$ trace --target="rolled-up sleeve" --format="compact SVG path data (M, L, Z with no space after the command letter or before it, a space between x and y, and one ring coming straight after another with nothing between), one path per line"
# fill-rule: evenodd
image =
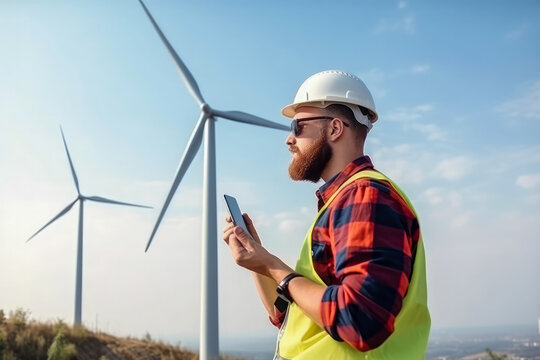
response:
M403 300L408 288L419 230L417 220L405 203L387 186L374 180L360 184L351 184L339 194L339 198L335 199L329 212L329 233L335 269L336 284L328 286L323 296L320 308L321 316L324 328L335 340L344 341L360 351L368 351L381 345L393 332L395 319L401 309Z
M270 316L268 317L270 322L279 329L282 325L286 314L286 310L282 312L274 306L275 315L274 317Z

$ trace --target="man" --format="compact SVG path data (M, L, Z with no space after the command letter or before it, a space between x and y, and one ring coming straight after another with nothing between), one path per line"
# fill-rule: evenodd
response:
M286 141L292 156L288 174L292 179L316 182L322 178L326 183L316 192L319 212L307 234L295 268L291 268L264 248L251 219L244 214L250 234L246 234L227 217L223 235L237 264L252 271L258 292L273 324L280 328L275 359L424 359L429 334L430 318L427 303L424 249L418 221L414 209L401 190L387 177L375 170L369 157L364 154L364 145L367 134L378 117L370 92L359 78L343 71L331 70L318 73L308 78L300 87L293 103L283 109L282 113L292 119L291 132Z

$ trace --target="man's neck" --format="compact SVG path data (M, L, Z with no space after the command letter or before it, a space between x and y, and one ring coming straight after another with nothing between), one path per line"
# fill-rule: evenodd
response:
M349 152L345 154L340 154L334 153L332 157L323 171L320 177L326 182L339 173L344 170L346 166L356 159L364 155L363 149L356 152Z

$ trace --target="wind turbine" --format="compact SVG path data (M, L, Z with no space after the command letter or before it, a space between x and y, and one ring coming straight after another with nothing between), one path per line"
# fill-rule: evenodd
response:
M150 21L167 49L175 64L178 72L188 90L197 102L201 110L199 119L192 133L184 152L171 187L163 205L146 247L145 253L151 244L156 232L181 181L201 145L203 138L203 128L205 141L204 154L203 199L202 243L201 280L201 315L200 338L200 359L217 359L219 355L217 255L217 237L215 147L215 139L214 126L215 118L222 118L244 123L282 130L290 131L289 127L240 111L223 111L211 108L205 101L193 76L166 38L143 2L139 1Z
M34 237L48 226L64 215L74 206L76 202L79 202L79 215L78 234L76 279L75 306L74 325L81 325L82 309L82 283L83 249L83 205L85 200L113 204L147 208L151 208L151 207L112 200L98 196L86 196L81 194L78 179L69 152L62 128L60 127L61 132L64 145L70 166L73 178L78 195L77 198L61 211L46 224L31 236L26 242L30 241Z

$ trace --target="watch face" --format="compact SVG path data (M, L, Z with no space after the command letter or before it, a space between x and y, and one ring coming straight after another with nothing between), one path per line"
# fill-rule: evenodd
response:
M284 300L288 303L291 303L292 301L292 299L290 299L285 289L280 286L279 285L276 289L276 291L278 295L278 297L283 299Z
M280 296L279 295L274 303L274 304L276 307L280 312L284 312L286 311L289 304L289 302L285 300Z
M288 304L290 303L290 300L283 294L279 294L278 297L278 299L282 299L284 301Z

